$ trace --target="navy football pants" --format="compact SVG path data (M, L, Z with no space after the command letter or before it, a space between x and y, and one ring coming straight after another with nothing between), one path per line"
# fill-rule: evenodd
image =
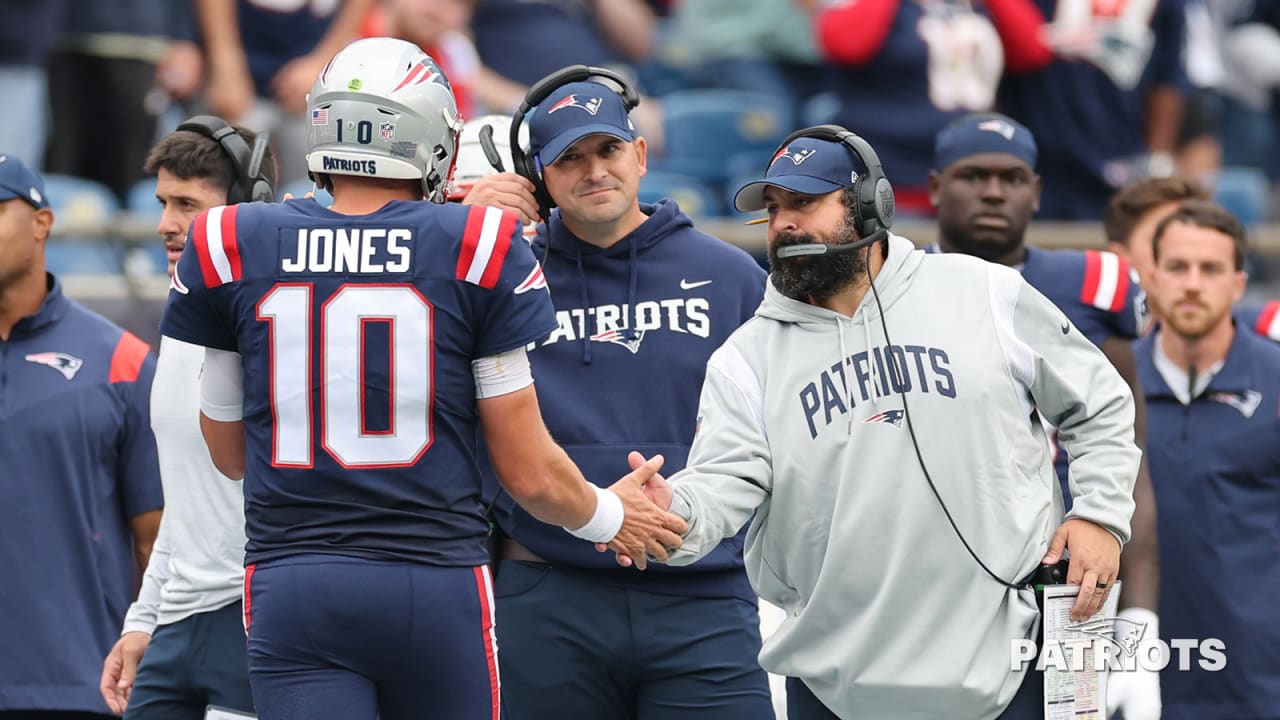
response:
M249 673L259 720L313 720L320 717L347 720L498 720L498 684L491 584L487 567L440 567L404 562L379 562L336 556L308 555L248 567L246 574Z
M772 720L774 716L767 678L757 661L761 643L757 606L737 598L696 598L663 595L604 585L577 572L541 563L507 560L502 563L495 586L499 617L498 635L501 649L503 716L508 720Z
M140 664L125 715L125 720L202 720L207 706L212 705L247 712L254 710L248 677L242 604L238 601L217 610L196 614L177 622L157 627Z

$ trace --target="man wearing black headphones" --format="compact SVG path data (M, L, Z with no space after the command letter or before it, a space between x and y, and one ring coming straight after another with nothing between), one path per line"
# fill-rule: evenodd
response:
M749 524L745 556L752 585L760 596L787 610L789 616L764 645L760 663L771 672L786 676L790 720L879 719L1018 720L1044 717L1040 675L1014 662L1014 645L1033 638L1037 625L1036 595L1027 580L1040 564L1054 564L1070 550L1067 582L1082 586L1071 617L1080 621L1098 612L1115 578L1122 544L1128 539L1139 453L1133 441L1133 402L1130 390L1104 356L1016 271L966 256L928 255L889 231L893 218L892 191L872 147L842 127L822 126L794 133L773 155L764 178L740 188L735 203L740 211L767 210L771 279L757 314L710 358L698 413L701 423L685 469L665 482L650 480L650 497L690 523L672 563L693 563ZM1074 506L1065 519L1039 413L1060 427L1062 444L1072 455Z
M248 679L242 604L245 538L242 487L216 471L199 430L199 383L205 348L164 336L161 341L152 395L151 412L166 503L158 537L136 601L129 608L120 638L104 662L100 689L111 711L139 720L201 720L208 705L249 712L254 708ZM195 216L213 207L254 200L271 200L276 174L274 160L256 134L211 116L196 116L151 149L143 169L157 176L156 195L162 209L158 229L167 252L171 276Z
M546 218L533 242L557 311L558 328L529 351L539 403L549 429L590 480L601 486L626 469L628 451L640 448L664 455L667 467L681 467L697 427L696 400L707 358L759 305L766 276L747 253L698 231L671 198L652 204L638 202L638 189L647 165L647 146L629 118L638 99L614 73L575 65L536 83L513 121L511 146L517 171L479 179L466 196L466 204L493 205L521 212L525 221ZM651 567L643 573L621 568L586 542L536 522L503 492L488 472L496 525L506 535L495 585L504 713L512 720L681 718L691 720L760 720L774 717L767 679L756 658L761 646L757 602L743 567L741 534L692 568ZM530 145L521 150L517 133L528 126Z

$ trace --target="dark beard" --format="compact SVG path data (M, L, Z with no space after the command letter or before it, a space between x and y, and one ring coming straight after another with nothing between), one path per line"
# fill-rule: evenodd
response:
M797 244L821 242L824 240L807 233L780 233L768 250L771 273L771 281L776 289L785 296L804 302L829 298L855 282L861 275L866 273L866 256L864 252L842 253L781 258L776 254L779 248ZM845 222L828 241L832 244L847 244L855 241L859 238L850 225Z

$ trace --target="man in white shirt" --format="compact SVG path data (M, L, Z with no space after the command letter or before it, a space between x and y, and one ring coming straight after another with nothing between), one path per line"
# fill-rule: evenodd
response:
M245 535L242 486L215 470L199 428L199 387L205 349L163 336L151 399L152 425L156 437L166 506L159 533L137 600L129 607L120 639L105 660L100 688L109 708L131 720L200 720L210 705L251 713L254 707L248 678L242 603ZM256 170L252 160L255 135L210 116L198 116L185 123L151 149L144 169L157 175L156 195L163 209L158 228L167 252L170 275L185 245L190 224L197 214L216 206L268 197L277 174L269 150Z

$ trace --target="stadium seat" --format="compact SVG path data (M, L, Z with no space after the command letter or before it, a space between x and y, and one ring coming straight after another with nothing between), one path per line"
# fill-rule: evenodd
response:
M125 210L134 213L155 216L160 214L161 208L155 194L157 181L153 176L139 181L130 188L126 196Z
M639 191L639 202L650 203L655 202L664 197L669 197L675 200L683 212L692 217L709 217L721 215L721 206L713 190L696 177L657 170L650 170L641 179Z
M49 271L56 275L79 274L104 274L119 275L122 271L122 251L118 242L109 239L87 236L111 224L119 210L119 203L113 192L103 184L88 179L48 173L44 178L47 197L55 214L55 232L60 236L46 245L46 261Z
M327 191L317 187L310 179L291 182L277 189L276 197L279 202L284 199L285 194L290 194L295 198L302 198L309 192L314 193L314 198L321 206L328 207L333 203L332 195Z
M1237 217L1245 227L1253 227L1266 221L1269 197L1269 187L1267 177L1263 171L1253 167L1223 167L1215 183L1214 200Z
M771 95L747 91L718 89L696 89L672 93L662 97L666 149L661 164L662 169L695 176L713 184L723 183L731 175L726 163L736 156L744 154L762 157L772 152L788 130L785 119L792 111L780 107L780 101Z

